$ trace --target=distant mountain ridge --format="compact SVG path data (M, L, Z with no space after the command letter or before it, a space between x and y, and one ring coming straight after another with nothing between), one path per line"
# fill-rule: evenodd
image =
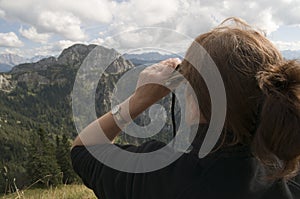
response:
M123 54L124 58L129 60L135 65L139 65L155 63L166 59L173 58L181 58L181 60L184 56L184 53L170 54L161 54L157 52L146 52L148 53L134 54ZM300 50L285 50L281 52L284 58L289 59L300 59Z
M162 54L158 52L146 52L148 53L134 54L125 54L122 56L126 59L131 61L135 66L140 65L155 63L166 59L173 58L182 58L184 57L184 53L171 54ZM50 56L46 56L38 55L31 58L25 58L18 55L12 54L0 54L0 72L7 72L11 70L15 66L26 63L35 63L47 58L52 57ZM281 51L283 56L287 59L300 59L300 50L283 50L285 51Z
M171 58L181 58L185 55L183 53L175 54L161 54L158 52L146 52L148 53L134 54L125 54L122 56L126 59L131 61L135 66L155 63Z
M148 53L134 54L123 54L124 58L131 60L129 59L137 59L145 61L162 60L167 59L172 57L174 58L178 57L182 57L183 55L183 53L175 54L162 54L158 52L146 52Z
M45 58L49 57L50 56L46 56L38 55L30 58L26 58L15 54L0 54L0 72L7 72L11 70L14 66L24 63L33 63Z
M284 50L286 51L282 51L283 58L284 57L287 59L300 59L300 50Z

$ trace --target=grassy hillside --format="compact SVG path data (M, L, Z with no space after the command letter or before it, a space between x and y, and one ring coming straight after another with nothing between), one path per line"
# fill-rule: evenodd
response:
M2 194L0 198L1 199L96 199L94 193L83 185L64 185L62 186L50 189L36 189L20 191L19 195L16 193L8 195L3 196Z

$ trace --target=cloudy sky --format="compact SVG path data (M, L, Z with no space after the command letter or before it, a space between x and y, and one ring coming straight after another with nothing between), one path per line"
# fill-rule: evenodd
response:
M180 46L178 38L167 33L159 34L153 30L136 32L134 30L149 27L163 28L192 38L204 32L208 31L228 17L233 16L241 17L251 24L265 31L270 39L282 50L300 50L300 0L254 0L250 1L234 0L130 0L61 0L45 1L41 0L0 0L0 53L13 53L29 57L37 55L56 55L63 49L75 43L96 44L102 45L106 44L119 45L130 48L142 48L145 43L160 43L164 41L176 46L175 50L182 51L184 45ZM118 39L113 35L119 35Z

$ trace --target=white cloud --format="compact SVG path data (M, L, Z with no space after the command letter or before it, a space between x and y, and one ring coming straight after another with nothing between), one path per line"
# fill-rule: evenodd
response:
M5 12L4 11L0 9L0 18L4 18L5 16Z
M249 23L269 34L277 30L282 24L300 24L300 12L295 12L300 9L300 1L296 0L277 0L270 2L269 0L255 1L250 2L246 1L234 0L229 1L225 0L218 1L202 0L192 0L188 1L182 0L170 0L162 1L156 0L152 1L140 0L134 0L119 4L115 3L113 7L115 19L107 29L106 35L114 35L119 33L124 34L117 39L119 41L111 41L114 39L109 37L104 40L109 40L113 45L131 48L141 46L151 40L152 42L163 43L165 35L155 34L150 35L144 34L125 34L123 32L141 27L150 26L168 28L179 32L193 38L200 34L208 31L219 24L225 19L232 16L241 17ZM173 40L173 45L179 48L178 41ZM293 11L287 13L287 9Z
M31 49L27 56L32 55L50 55L54 56L59 55L62 51L63 50L73 45L78 43L82 43L87 44L87 43L79 41L63 40L59 40L59 41L46 45L44 45L40 47L32 49Z
M2 50L1 49L0 54L13 54L21 56L23 56L23 54L22 50L21 50L17 48L6 48Z
M146 28L132 29L129 31L124 31L120 33L113 36L109 36L101 40L101 45L105 46L109 48L113 48L117 50L121 53L126 53L133 50L145 51L149 51L150 48L153 51L162 51L171 53L184 52L192 42L193 38L177 32L171 29L162 28L156 27L158 28L153 27L151 28Z
M24 37L32 41L40 43L46 43L50 37L50 34L40 33L37 32L36 28L32 27L31 27L28 29L23 29L22 26L19 30L20 34Z
M8 32L10 33L0 33L0 47L19 47L23 46L23 42L19 40L18 36L13 32Z
M53 10L58 10L61 12L68 12L73 14L81 19L85 21L93 21L103 23L109 23L112 19L112 14L110 9L111 5L111 1L107 0L87 0L83 1L65 0L53 0L47 2L47 9L51 8Z
M0 54L17 54L17 55L30 58L36 56L40 55L45 56L55 56L59 55L62 51L63 50L73 45L79 43L83 43L81 41L76 42L68 40L61 40L56 42L42 45L38 47L28 49L24 50L23 48L0 48ZM88 45L88 43L84 43L84 44Z
M85 42L76 41L66 40L61 40L57 42L56 42L52 45L51 46L52 49L51 50L55 52L59 52L66 48L67 48L75 44L81 43L88 44Z
M177 15L179 10L179 0L150 0L152 1L146 0L131 0L131 1L120 3L122 4L114 4L113 11L114 9L114 15L118 21L123 21L136 23L137 25L150 26L160 23L168 21L172 17Z
M0 5L1 9L6 13L5 19L16 20L30 25L36 27L37 31L48 33L55 33L66 39L76 41L78 40L83 41L88 37L81 26L84 24L90 24L91 22L98 23L109 23L112 18L112 15L110 9L111 2L107 0L93 0L83 1L61 0L44 1L34 0L10 1L12 0L1 0Z
M46 36L42 37L41 33L45 34L54 33L53 36L64 41L89 41L96 44L110 43L111 45L132 48L137 48L151 42L158 46L163 43L173 49L179 49L184 48L185 42L169 35L162 34L152 32L149 36L145 33L123 33L127 31L142 27L161 27L174 30L193 38L200 34L209 30L217 25L227 17L235 16L240 17L248 22L269 33L276 31L281 25L300 25L300 0L255 0L251 1L231 0L221 0L217 1L205 0L134 0L118 2L110 0L87 0L83 1L65 0L54 0L50 1L28 0L17 1L7 0L0 0L0 17L14 21L18 21L34 27L37 30L31 30L30 35L32 35L31 40L44 41ZM92 36L96 31L92 31L100 27L97 31L102 35ZM119 33L123 34L117 39L111 36ZM288 44L280 44L283 46ZM295 48L291 43L291 47ZM88 27L93 27L92 30Z
M292 42L275 41L274 41L273 40L274 45L279 49L282 51L285 50L300 50L300 41Z
M80 19L79 19L72 14L68 13L52 12L48 11L40 14L38 19L38 23L41 27L47 31L54 32L55 32L62 36L71 40L82 40L82 41L86 39L86 36L84 32L81 28L80 26L81 22Z
M99 45L104 45L105 42L104 39L100 38L96 38L98 39L95 39L88 43Z

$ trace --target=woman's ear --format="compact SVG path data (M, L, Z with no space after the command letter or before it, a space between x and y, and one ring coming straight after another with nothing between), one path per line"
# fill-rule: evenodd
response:
M201 124L206 124L207 122L206 118L204 116L201 112L199 105L193 96L194 95L188 94L186 91L186 107L185 116L187 124L191 125L200 123Z

